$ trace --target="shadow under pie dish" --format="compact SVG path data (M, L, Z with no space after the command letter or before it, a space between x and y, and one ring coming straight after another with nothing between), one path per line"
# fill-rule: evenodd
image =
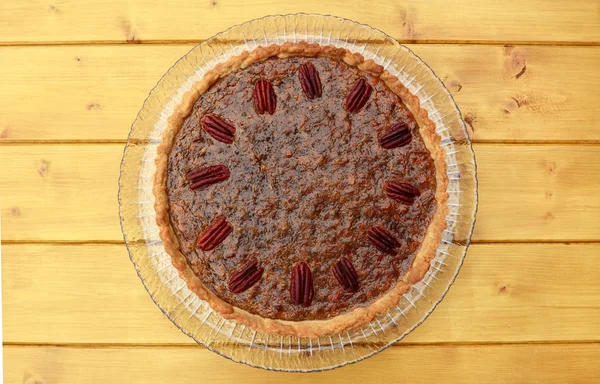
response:
M192 87L170 117L157 153L154 187L156 218L166 250L188 287L225 318L271 334L314 337L343 331L363 324L396 305L406 291L425 276L446 227L448 177L441 140L417 97L411 94L398 79L373 62L343 48L304 43L288 43L257 48L217 65Z

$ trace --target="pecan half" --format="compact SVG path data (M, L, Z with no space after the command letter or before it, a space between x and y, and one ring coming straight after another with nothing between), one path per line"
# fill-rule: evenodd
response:
M240 269L232 275L229 281L228 287L232 293L240 293L245 291L251 287L259 281L262 277L265 268L258 266L258 260L252 260L244 264L241 269Z
M413 204L416 197L420 195L420 190L410 184L396 181L390 181L384 183L384 189L387 196L392 199L405 204L409 205Z
M214 139L223 143L228 144L232 144L236 130L234 126L219 116L211 113L206 115L202 119L202 126L205 131Z
M322 87L320 79L318 72L312 63L307 62L299 66L298 73L298 77L303 90L308 99L312 99L322 96Z
M400 246L400 244L392 234L383 228L379 226L372 226L368 233L368 238L376 248L383 252L390 253L396 248Z
M232 226L227 222L225 216L219 216L210 224L205 229L200 236L197 243L198 248L204 251L209 251L213 249L224 241L233 230Z
M381 146L386 149L390 149L404 146L410 143L412 139L411 133L408 127L405 123L397 123L391 127L389 131L381 137L379 141Z
M373 89L371 85L370 86L364 78L360 78L354 85L352 89L348 95L346 99L346 108L348 112L356 112L364 106L368 100L371 94Z
M256 110L258 114L263 114L267 112L271 115L275 112L276 106L276 96L273 88L271 83L263 79L260 79L256 82L253 95L254 99L254 105Z
M218 165L210 166L201 168L192 172L188 173L187 177L191 182L190 189L194 190L198 190L203 189L213 184L221 182L226 180L230 177L230 173L229 169L224 165L220 164Z
M341 257L334 266L333 271L334 275L339 283L346 291L353 292L357 292L359 287L359 283L357 274L352 264L346 257Z
M314 291L311 271L307 264L303 262L299 262L294 266L292 273L292 278L290 292L292 302L297 305L309 306L313 299Z

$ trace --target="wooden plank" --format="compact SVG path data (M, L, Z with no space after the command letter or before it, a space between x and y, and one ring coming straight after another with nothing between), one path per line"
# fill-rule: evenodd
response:
M3 199L3 240L123 240L119 223L117 195L119 170L123 145L109 145L55 146L4 146L0 152L1 163L9 165L0 169L0 194Z
M503 145L477 144L475 148L479 172L479 187L480 205L473 240L549 240L580 241L600 239L600 174L596 171L600 160L600 145ZM99 240L122 241L117 205L117 184L123 145L30 145L26 146L4 146L0 152L0 163L10 165L0 168L0 194L3 198L3 240L45 240L78 241Z
M591 383L600 380L600 344L575 344L553 345L450 346L420 346L391 348L365 361L332 371L310 374L272 372L234 363L200 347L157 348L111 348L93 349L85 348L4 346L5 378L7 384L28 383L136 383L145 384L170 382L176 377L177 382L197 382L199 378L209 378L213 382L273 383L292 381L296 383L309 383L317 381L332 383L394 382L400 379L403 384L433 382L442 377L444 383L478 384L487 383Z
M544 239L561 240L600 240L600 202L597 198L600 193L600 175L597 171L597 165L600 160L600 146L559 146L551 145L529 146L494 145L477 145L475 150L478 167L479 195L479 208L473 240L540 240Z
M406 343L477 343L561 341L600 341L600 269L596 268L600 254L600 244L473 244L457 280L444 300L427 320L405 339ZM50 246L46 245L5 245L3 249L4 341L15 343L194 344L193 340L182 334L152 302L138 278L123 245Z
M375 0L366 7L359 2L307 0L301 3L289 1L262 0L250 2L239 0L217 0L198 3L186 1L154 2L131 0L125 5L115 1L98 2L87 0L75 2L57 1L32 1L4 0L0 6L0 41L6 44L17 43L77 42L100 41L137 42L156 40L192 40L205 39L236 24L267 15L300 12L313 12L340 16L379 28L397 39L413 41L445 40L443 41L487 41L600 42L600 21L597 2L582 0L568 2L536 0L512 3L508 6L491 0L448 1L438 0L403 3Z
M137 275L124 245L49 246L21 245L3 245L3 288L4 338L5 342L54 343L186 343L193 344L193 340L186 336L173 325L154 304Z
M0 49L0 141L47 140L126 140L130 127L149 92L167 69L193 45L158 46L152 45L118 46L5 47ZM590 100L600 100L600 73L597 69L600 59L600 47L580 47L425 45L408 45L430 65L452 93L472 131L474 141L563 141L600 140L600 110L590 107Z

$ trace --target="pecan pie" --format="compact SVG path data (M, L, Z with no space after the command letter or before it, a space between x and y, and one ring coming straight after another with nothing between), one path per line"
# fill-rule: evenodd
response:
M217 65L192 87L171 115L157 155L154 188L157 221L166 251L190 289L224 317L268 333L308 337L334 333L364 324L398 303L402 295L424 276L439 244L447 212L447 184L445 156L440 139L417 98L408 91L397 78L375 63L345 49L302 42L256 48Z

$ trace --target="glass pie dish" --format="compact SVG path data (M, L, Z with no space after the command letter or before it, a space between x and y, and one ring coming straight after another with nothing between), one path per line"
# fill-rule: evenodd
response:
M269 16L232 27L195 47L170 69L151 92L133 124L123 158L119 183L119 203L122 228L131 259L145 287L157 305L177 327L200 344L232 360L261 368L286 371L310 371L330 369L361 360L383 350L404 337L424 321L442 299L455 279L463 262L473 229L477 204L477 185L475 160L464 122L449 92L428 66L408 49L378 30L341 18L311 14L295 14L282 16ZM446 218L447 226L427 274L405 294L399 304L362 327L315 338L301 338L263 333L224 318L187 288L171 261L158 234L152 190L156 151L173 110L193 84L201 79L206 71L231 57L260 46L302 41L346 48L376 62L396 76L420 101L422 107L428 111L429 119L434 122L446 153L449 201L449 213Z

